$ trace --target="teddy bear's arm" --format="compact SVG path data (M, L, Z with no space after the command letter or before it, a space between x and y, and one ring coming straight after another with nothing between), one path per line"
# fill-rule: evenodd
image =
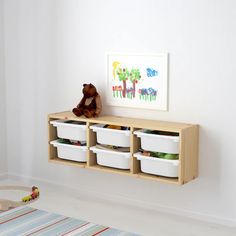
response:
M86 99L87 98L83 97L80 102L77 106L77 108L80 108L84 106Z
M95 110L96 115L99 115L101 112L102 108L102 104L100 95L97 95L95 99L96 105L96 112Z

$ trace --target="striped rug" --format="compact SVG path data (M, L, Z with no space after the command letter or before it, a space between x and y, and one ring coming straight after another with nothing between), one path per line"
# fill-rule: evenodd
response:
M122 231L112 228L88 222L81 220L63 216L58 214L48 212L32 208L26 206L22 206L2 213L0 215L0 236L31 236L29 235L37 236L41 235L44 236L76 236L74 235L89 236L95 235L104 236L136 236L136 234L126 232Z

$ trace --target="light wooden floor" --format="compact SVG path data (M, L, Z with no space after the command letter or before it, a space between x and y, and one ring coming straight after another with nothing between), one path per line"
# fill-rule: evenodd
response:
M74 191L67 191L56 186L40 183L41 198L29 206L43 210L81 219L100 224L147 236L226 236L236 236L236 229L190 219L186 218L163 214L149 210L139 209L133 207L125 206L121 204L113 204L112 199L108 202L100 199L96 199L96 196L85 196L81 193ZM13 191L0 191L0 198L9 198L13 200L19 200L22 196L27 195L25 192ZM6 180L0 182L0 184L14 184L31 186L31 183L26 183L18 181Z

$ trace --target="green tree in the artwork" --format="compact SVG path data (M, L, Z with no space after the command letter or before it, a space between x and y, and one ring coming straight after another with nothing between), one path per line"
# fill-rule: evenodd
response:
M138 82L141 78L140 71L138 68L133 68L130 73L130 74L129 78L133 85L133 87L132 94L133 92L133 97L135 97L136 82L137 84Z
M124 98L126 95L126 82L128 79L130 75L130 73L127 68L122 68L118 67L116 72L118 76L119 80L123 82L123 86L122 95Z

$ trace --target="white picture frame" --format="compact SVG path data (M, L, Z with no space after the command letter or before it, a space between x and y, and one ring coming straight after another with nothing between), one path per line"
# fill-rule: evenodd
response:
M129 107L145 109L151 109L164 111L168 110L168 53L146 54L141 54L135 53L130 54L118 53L106 53L107 67L107 76L106 99L106 104L112 106Z

